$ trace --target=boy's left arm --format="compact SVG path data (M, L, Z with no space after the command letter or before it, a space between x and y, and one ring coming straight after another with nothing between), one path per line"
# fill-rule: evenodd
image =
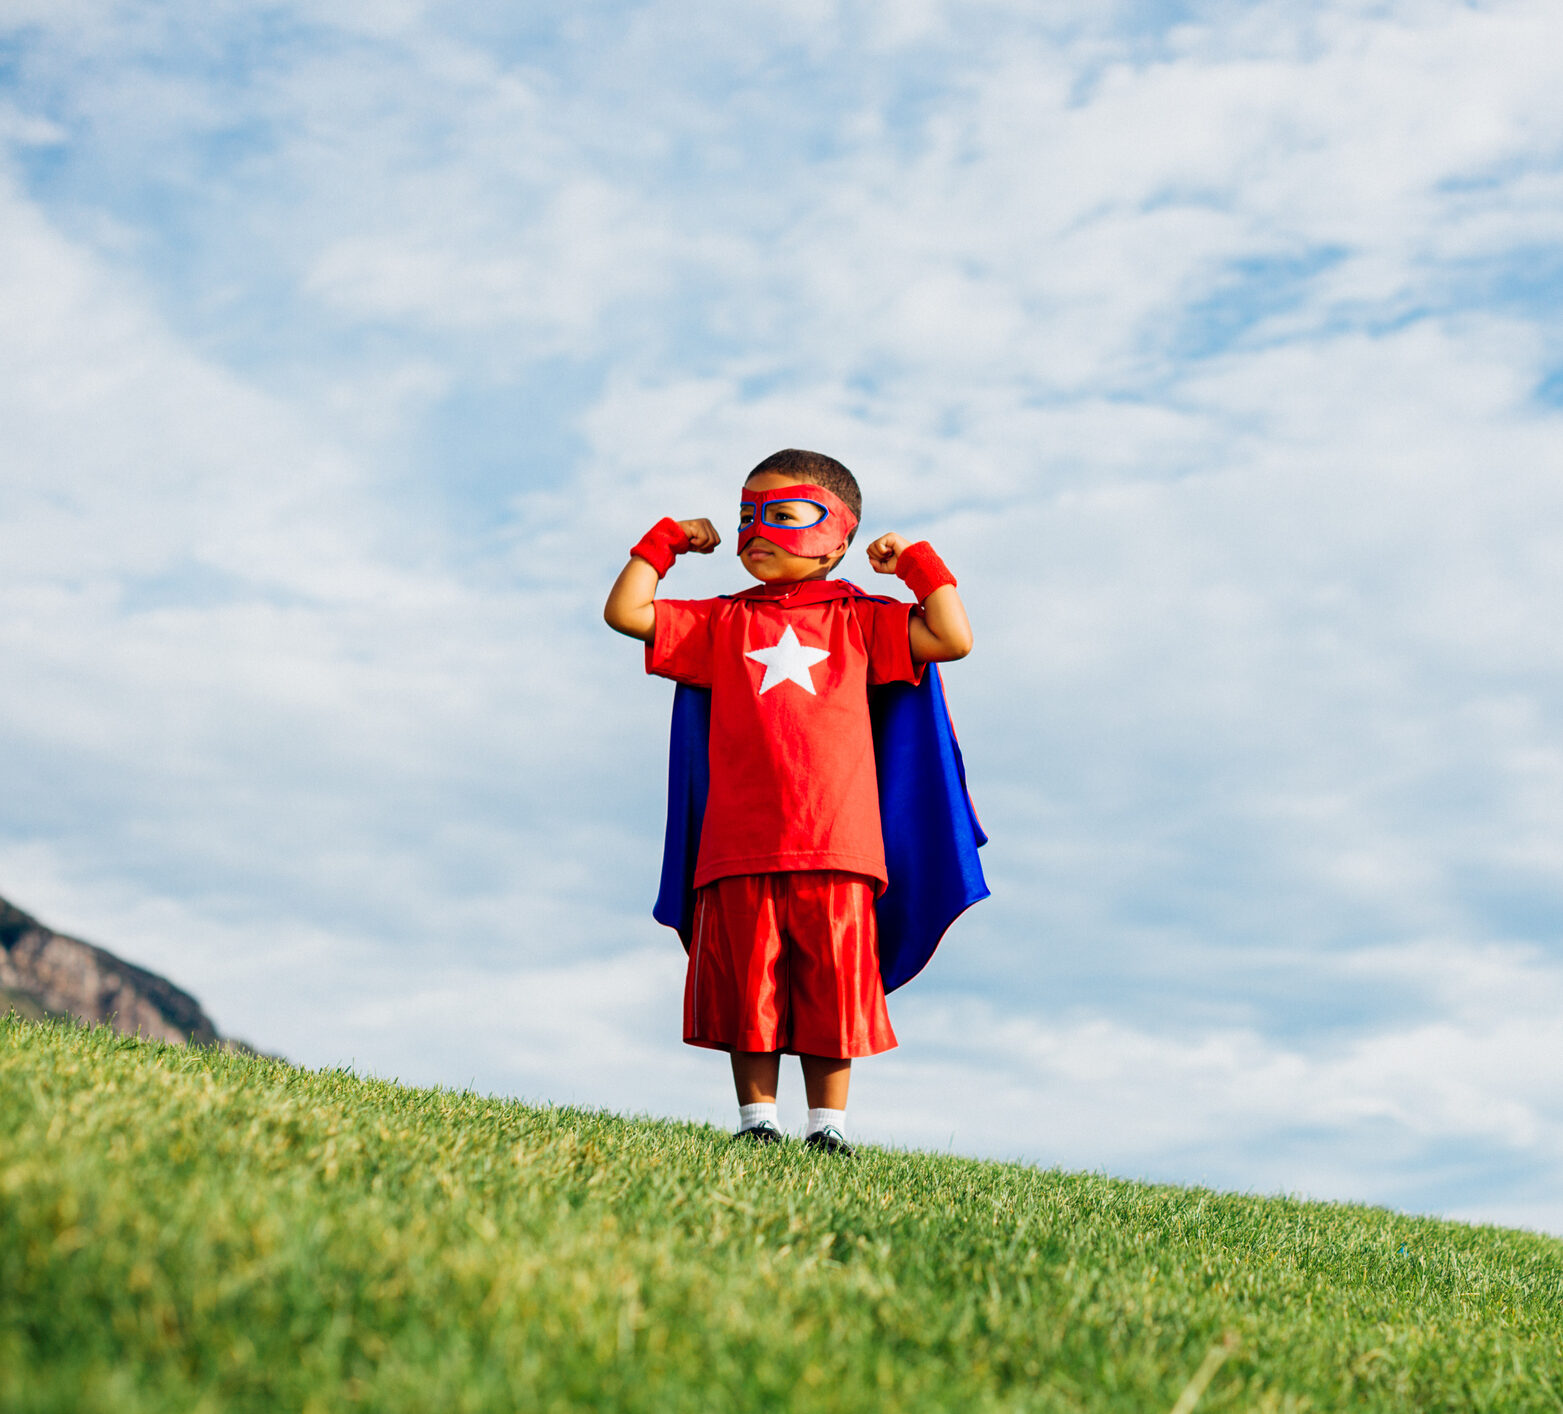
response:
M953 576L927 541L911 543L893 531L879 537L867 547L868 558L877 573L897 575L914 592L923 612L911 616L909 627L911 655L916 662L946 662L966 657L973 645L971 628Z

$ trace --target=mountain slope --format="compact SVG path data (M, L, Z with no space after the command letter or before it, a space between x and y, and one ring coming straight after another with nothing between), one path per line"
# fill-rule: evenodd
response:
M120 959L104 949L55 932L0 897L0 1013L12 1006L32 1020L47 1016L71 1017L91 1023L108 1023L123 1032L161 1040L213 1044L222 1039L196 999L157 974Z
M944 1156L869 1150L847 1163L789 1146L761 1152L706 1127L631 1120L301 1070L274 1061L13 1019L0 1022L0 1406L9 1411L362 1410L907 1411L1086 1411L1245 1410L1557 1410L1563 1378L1563 1243L1527 1233L1408 1218L1379 1210L1179 1190Z

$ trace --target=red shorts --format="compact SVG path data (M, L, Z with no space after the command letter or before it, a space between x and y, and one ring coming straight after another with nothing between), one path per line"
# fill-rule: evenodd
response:
M791 1053L841 1058L878 1054L895 1046L878 965L874 881L859 874L821 870L734 876L718 879L698 891L685 987L684 1038L688 1044L726 1050Z

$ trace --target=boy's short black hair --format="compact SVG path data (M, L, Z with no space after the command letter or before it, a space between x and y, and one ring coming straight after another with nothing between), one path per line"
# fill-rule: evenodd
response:
M797 449L784 449L767 457L752 469L745 481L760 473L777 472L796 477L798 481L815 484L831 492L845 504L857 520L862 521L862 499L859 485L850 470L837 460L820 453ZM855 535L855 529L848 539L848 544Z

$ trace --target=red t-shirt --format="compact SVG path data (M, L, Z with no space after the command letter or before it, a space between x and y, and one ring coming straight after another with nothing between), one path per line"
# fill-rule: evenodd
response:
M886 874L867 691L871 684L918 680L923 669L911 659L909 637L910 603L870 599L842 581L810 581L782 586L760 586L727 599L656 601L655 637L646 649L646 671L711 691L710 786L693 885L732 875L825 868L863 874L885 884Z

